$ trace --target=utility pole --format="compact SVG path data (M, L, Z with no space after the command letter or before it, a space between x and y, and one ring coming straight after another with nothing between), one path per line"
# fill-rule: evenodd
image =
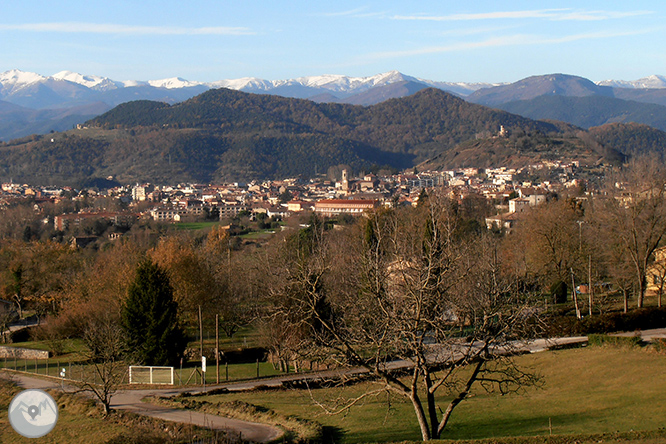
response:
M215 326L216 338L216 383L219 384L220 382L220 373L219 358L220 354L219 345L219 314L216 314L215 320L216 324Z
M588 288L589 304L589 308L588 312L589 316L592 316L593 296L593 289L594 287L592 282L591 261L591 255L588 255Z
M199 324L200 344L200 354L202 357L204 356L203 351L203 335L202 318L201 305L199 305L198 308Z
M573 299L575 305L576 315L578 320L582 319L581 313L579 308L577 294L575 286L575 283L573 269L571 268L572 289L572 293Z

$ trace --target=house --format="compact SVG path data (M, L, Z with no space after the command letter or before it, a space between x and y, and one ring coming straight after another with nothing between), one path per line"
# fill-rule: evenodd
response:
M530 200L525 198L517 198L509 200L509 213L519 213L524 212L528 210L531 205L532 207Z
M133 213L100 212L99 212L93 213L74 213L55 216L54 221L54 227L56 230L63 231L79 226L86 221L105 220L111 222L113 225L118 226L122 225L129 226L134 223L138 216Z
M312 208L312 203L310 202L293 200L288 202L287 203L287 208L289 212L301 212Z
M510 233L515 226L517 222L519 217L519 213L513 212L509 212L486 218L485 220L488 231L494 229L500 230L504 230L506 233Z
M150 211L150 215L153 220L158 221L172 221L179 222L183 216L187 213L185 209L179 208L155 208Z
M70 245L72 249L83 248L97 241L98 237L96 236L73 236L70 240Z
M655 258L654 262L649 266L646 272L647 283L646 294L651 295L658 295L666 293L666 246L657 249L654 254Z

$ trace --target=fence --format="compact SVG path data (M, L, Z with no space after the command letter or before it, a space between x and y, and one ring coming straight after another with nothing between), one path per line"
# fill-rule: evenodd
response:
M129 366L129 384L159 384L174 385L174 367L158 366Z
M219 371L214 366L209 364L206 372L202 372L200 367L190 362L184 367L177 369L170 367L167 374L153 372L152 376L153 384L191 385L200 385L204 376L207 384L280 375L290 371L298 370L298 368L280 369L270 362L261 362L257 360L253 363L233 364L221 363ZM0 357L0 370L5 369L41 375L79 383L88 383L97 384L102 382L99 375L96 365L87 361L72 361L55 358L40 359L36 358L25 358L15 355L13 356ZM151 377L150 371L140 371L138 376L136 370L132 370L131 383L136 384L150 384ZM130 383L130 376L128 367L117 362L114 371L123 374L121 384Z
M101 382L99 375L94 365L86 362L66 362L55 359L23 359L17 356L0 358L0 370L4 369L17 371L57 378L64 380L96 384ZM127 370L125 369L122 378L123 384L127 379Z

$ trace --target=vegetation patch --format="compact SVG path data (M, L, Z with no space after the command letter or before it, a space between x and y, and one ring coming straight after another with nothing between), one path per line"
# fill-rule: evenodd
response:
M603 346L605 345L616 346L633 347L641 345L642 340L640 336L615 336L600 334L589 334L588 337L588 344L592 346Z
M666 307L651 307L647 308L635 309L627 313L618 312L614 312L590 316L579 320L572 316L566 316L564 311L569 311L568 308L559 309L554 311L549 321L549 327L548 334L554 336L572 336L588 334L602 334L616 332L623 332L661 328L666 327Z
M323 426L312 420L302 419L292 415L284 415L268 408L237 400L226 402L211 402L198 400L187 394L183 394L174 398L166 398L162 397L150 398L151 402L174 407L200 411L210 414L272 425L282 429L286 434L280 438L280 442L305 443L313 443L322 442L323 434Z

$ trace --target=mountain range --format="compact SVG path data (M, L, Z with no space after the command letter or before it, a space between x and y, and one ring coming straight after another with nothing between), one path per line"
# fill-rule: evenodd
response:
M340 75L324 75L272 81L255 78L246 78L208 82L189 81L178 77L158 80L140 81L118 81L107 78L64 71L48 76L16 70L0 73L0 140L8 140L28 135L67 130L122 103L134 100L153 100L171 104L181 102L211 89L224 88L258 94L268 94L294 98L303 98L322 103L344 103L367 106L377 104L389 99L408 96L428 87L440 89L454 94L474 103L496 107L531 118L560 120L584 127L613 122L641 122L666 131L666 77L656 75L633 81L609 80L595 83L581 77L559 74L531 77L511 84L459 83L428 80L407 75L394 71L367 77L352 77ZM544 102L543 96L557 96L573 98L553 106L552 101ZM648 103L660 106L647 112L628 102ZM605 97L606 101L593 101L592 97ZM572 108L580 110L576 115L571 112Z
M357 172L407 168L418 165L420 169L446 169L463 166L489 167L494 166L520 167L548 160L574 160L587 165L618 162L642 150L662 155L666 150L666 133L645 125L633 124L608 124L588 131L564 122L535 120L470 102L431 86L401 98L392 98L370 106L318 102L266 94L254 94L223 88L209 90L185 101L172 104L156 101L140 100L124 103L72 130L41 136L31 136L0 144L0 181L13 180L32 184L84 186L111 179L120 183L149 182L160 183L192 182L211 183L273 179L298 176L307 177L345 167Z
M244 79L203 84L177 79L143 82L119 82L104 78L65 72L46 77L14 70L0 75L0 132L13 135L11 141L0 143L0 179L32 183L80 185L111 176L124 183L146 180L159 183L266 179L300 175L308 177L342 165L358 170L412 167L439 169L460 166L523 166L546 160L567 159L589 164L600 162L613 163L642 152L666 153L666 82L658 75L632 83L612 81L595 83L581 77L559 74L531 77L511 84L475 85L427 81L395 72L364 78L321 76L277 82ZM498 137L500 127L506 128L510 137Z

